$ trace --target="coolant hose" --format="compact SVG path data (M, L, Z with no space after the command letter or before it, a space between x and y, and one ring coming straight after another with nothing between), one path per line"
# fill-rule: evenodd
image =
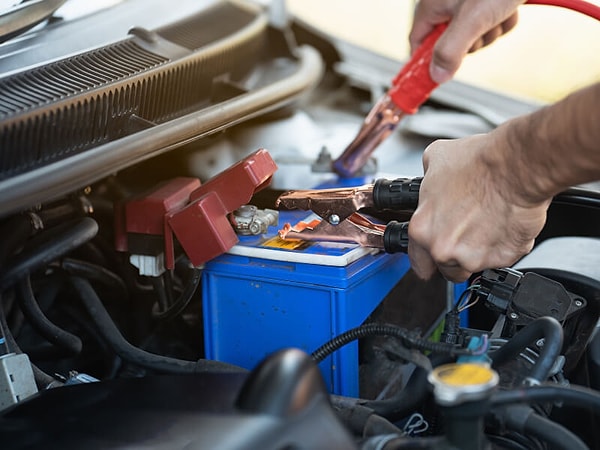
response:
M361 400L361 404L373 410L376 414L380 415L393 422L398 421L408 416L424 403L431 393L430 384L427 378L430 371L422 367L416 366L405 385L404 388L391 397L380 400ZM430 358L432 368L450 362L454 359L445 355L432 355Z
M548 316L538 318L531 322L519 331L505 344L497 350L489 354L492 361L492 366L496 367L515 358L529 345L543 338L544 342L538 358L534 364L528 377L528 379L534 383L539 383L545 381L548 377L554 364L562 349L563 343L563 330L561 324L554 318Z
M388 399L380 400L370 400L357 398L343 397L332 395L331 398L332 404L342 417L351 417L354 423L360 423L355 428L362 430L366 425L366 421L369 414L373 413L386 419L392 422L398 421L406 417L413 412L419 406L423 404L430 393L430 387L427 377L428 373L424 368L416 367L414 371L411 375L405 387L394 396ZM363 421L359 418L364 415Z
M375 413L384 417L393 422L400 420L406 417L414 411L419 406L423 403L430 393L430 385L427 379L428 373L426 370L420 367L415 367L404 388L391 398L382 400L368 400L364 401L363 405L374 410Z
M575 385L563 386L555 384L544 385L496 392L492 395L491 402L492 406L498 406L516 403L530 403L560 402L570 406L582 408L590 408L595 414L600 415L600 393L592 389Z
M94 322L99 332L116 354L124 360L133 364L149 369L164 373L177 374L208 372L246 372L248 370L222 362L202 359L197 361L191 361L158 355L148 352L129 343L123 336L108 313L93 287L88 280L77 277L70 277L70 283L74 288L88 313Z

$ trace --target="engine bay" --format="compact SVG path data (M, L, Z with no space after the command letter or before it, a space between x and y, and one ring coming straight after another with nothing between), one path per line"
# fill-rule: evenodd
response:
M434 140L485 132L539 105L455 81L438 87L419 111L404 120L354 177L342 178L330 166L356 132L372 104L386 89L401 63L328 36L277 9L249 1L181 1L176 9L157 0L124 0L74 19L60 14L64 1L23 2L4 14L21 25L8 28L0 44L0 294L0 443L4 449L52 448L361 449L556 449L600 448L600 338L597 333L600 310L600 193L594 185L573 187L553 199L546 225L531 252L513 267L488 269L464 283L450 283L438 275L425 282L412 273L403 241L394 249L346 241L281 239L283 225L314 222L315 212L277 207L292 190L372 189L419 185L423 149ZM409 222L411 207L360 205L377 224ZM329 213L324 217L335 227L340 218Z

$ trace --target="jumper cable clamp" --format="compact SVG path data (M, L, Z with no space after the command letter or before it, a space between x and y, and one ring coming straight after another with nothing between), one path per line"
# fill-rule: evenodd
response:
M389 253L406 252L408 248L408 222L391 221L386 224L378 224L361 212L365 210L380 211L390 211L398 213L411 213L417 208L419 189L422 178L378 179L372 184L357 187L290 191L283 194L277 199L276 207L286 210L302 210L311 211L318 217L313 220L299 222L295 224L285 223L278 235L283 239L294 239L312 241L323 241L355 243L362 246L382 249Z

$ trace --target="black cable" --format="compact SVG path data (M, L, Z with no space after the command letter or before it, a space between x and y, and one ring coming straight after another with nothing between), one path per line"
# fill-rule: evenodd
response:
M169 308L163 311L153 314L154 318L161 320L167 320L175 317L182 313L190 303L197 288L200 283L202 272L199 268L193 268L191 272L190 278L180 296L173 302Z
M165 288L166 300L167 307L168 307L172 306L173 302L173 280L171 275L171 271L168 270L163 273L161 277L163 281L163 284Z
M186 373L211 372L247 372L243 368L217 361L207 360L189 361L153 354L132 345L125 339L111 318L92 286L86 279L71 276L70 281L87 311L96 325L100 333L116 354L126 361L142 367L160 372L177 374Z
M398 338L410 347L429 352L453 355L470 355L474 352L468 349L458 348L450 344L428 341L403 328L394 325L370 323L349 330L339 335L326 343L313 352L311 356L315 362L319 363L335 351L351 342L365 337L374 336L392 336Z
M496 367L515 358L529 345L540 339L544 338L544 344L537 359L534 364L528 377L538 382L544 382L548 377L554 364L562 349L563 343L563 329L559 322L553 318L548 316L536 319L517 332L514 336L496 351L489 353L492 362L492 366Z
M573 187L575 188L570 188L556 195L552 200L552 204L564 204L600 208L600 194L594 191Z
M80 353L82 349L82 342L79 337L57 326L49 320L41 309L35 297L29 275L19 282L17 288L19 305L24 315L29 321L31 325L40 335L53 344L66 350L72 355L76 355Z
M157 300L158 308L162 311L166 311L169 307L169 302L163 278L151 276L150 278L150 282L156 295L157 295L158 301Z
M65 224L46 231L33 238L19 255L15 257L10 266L2 274L0 278L0 292L13 285L24 277L58 259L95 237L98 231L98 226L95 220L85 217L72 224Z

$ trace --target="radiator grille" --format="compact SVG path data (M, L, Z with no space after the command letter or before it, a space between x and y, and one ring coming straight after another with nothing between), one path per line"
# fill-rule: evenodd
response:
M145 50L134 42L130 40L58 62L4 79L0 83L0 117L7 115L14 114L113 82L126 78L164 63L169 60Z
M0 180L46 165L138 131L141 127L164 122L205 106L211 103L213 81L216 77L242 75L261 59L266 43L266 20L264 27L249 27L253 31L231 42L226 39L233 30L250 24L259 17L256 11L252 15L248 10L227 3L185 21L155 31L160 35L183 47L196 48L184 56L172 59L147 49L130 37L118 43L0 79ZM209 52L201 49L209 43L213 44Z

